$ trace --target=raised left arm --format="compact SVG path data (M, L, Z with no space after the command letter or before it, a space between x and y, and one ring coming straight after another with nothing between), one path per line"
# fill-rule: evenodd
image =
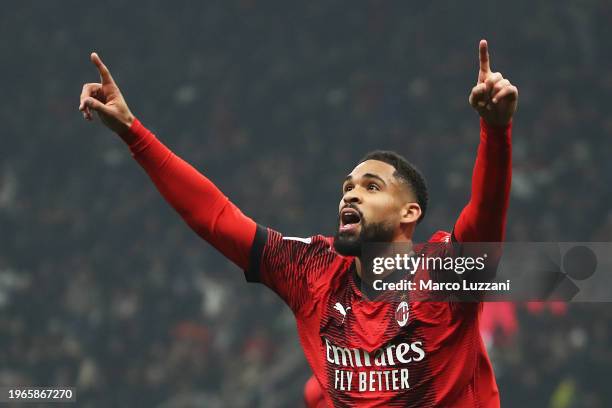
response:
M469 97L470 104L477 110L481 117L480 141L472 178L471 198L456 221L453 232L454 239L459 242L499 242L504 240L505 234L506 217L509 201L511 178L511 139L512 117L517 108L518 96L518 89L498 72L491 72L487 41L482 39L479 45L480 65L478 80Z

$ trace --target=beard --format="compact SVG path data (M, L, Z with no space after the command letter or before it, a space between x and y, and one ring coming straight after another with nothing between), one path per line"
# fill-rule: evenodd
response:
M360 257L362 254L362 244L375 243L390 242L394 235L394 227L383 222L377 223L366 223L362 216L361 221L361 228L358 235L353 235L341 232L338 227L333 244L335 249L340 255L347 256L353 256Z

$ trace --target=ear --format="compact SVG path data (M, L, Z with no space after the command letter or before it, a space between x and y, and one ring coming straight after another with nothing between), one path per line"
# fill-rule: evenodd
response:
M401 210L401 214L400 223L404 224L411 223L416 223L420 217L422 212L419 204L414 202L410 203L406 203Z

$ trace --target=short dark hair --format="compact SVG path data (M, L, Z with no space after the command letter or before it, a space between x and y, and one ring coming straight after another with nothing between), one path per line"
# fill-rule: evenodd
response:
M427 209L428 199L428 192L426 183L424 178L417 168L411 163L398 153L392 151L376 150L366 154L357 164L363 163L368 160L377 160L389 164L395 168L394 176L407 184L415 196L417 201L421 208L421 215L417 221L417 223L421 222L425 215Z

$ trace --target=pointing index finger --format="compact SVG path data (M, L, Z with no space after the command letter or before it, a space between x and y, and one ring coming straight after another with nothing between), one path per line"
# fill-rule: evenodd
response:
M479 44L479 52L480 70L481 72L488 73L490 72L490 64L488 48L488 44L486 40L482 39Z
M93 52L91 55L91 59L92 63L96 66L99 72L102 84L115 83L108 69L104 64L100 58L97 53Z

